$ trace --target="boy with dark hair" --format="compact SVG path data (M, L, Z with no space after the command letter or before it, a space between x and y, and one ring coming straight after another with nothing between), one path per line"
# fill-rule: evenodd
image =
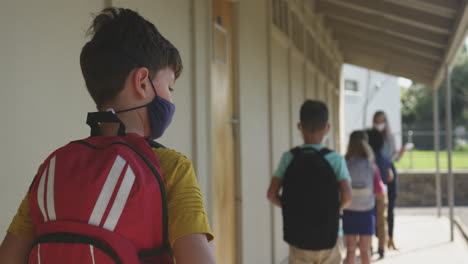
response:
M87 88L99 112L89 114L87 123L91 126L92 137L79 141L75 141L58 150L45 161L12 222L0 249L0 263L20 264L32 263L83 263L83 257L87 259L86 263L110 263L110 259L125 258L121 263L153 263L150 258L165 255L160 263L168 263L172 257L180 264L193 263L215 263L213 253L208 243L213 239L192 163L183 155L152 141L161 137L170 123L175 110L171 94L175 81L182 72L182 63L178 50L160 34L154 25L132 10L120 8L107 8L95 17L90 30L91 40L83 47L80 58L81 67ZM80 247L69 243L87 234L95 237L80 240L89 242L89 247ZM85 254L72 255L72 260L66 255L71 246L73 250L85 250ZM47 233L46 229L65 230L68 235L64 236L59 233ZM78 226L74 234L70 234L70 226ZM92 173L82 173L94 167L98 168ZM82 151L96 156L79 155ZM71 190L75 195L70 195L63 190ZM110 243L95 242L98 238ZM126 255L121 252L133 249ZM106 154L113 158L106 161ZM69 183L76 182L77 187Z
M321 145L330 128L328 121L328 110L326 105L319 101L308 100L301 106L298 128L303 135L304 145L295 148L283 154L280 164L271 181L267 196L270 201L282 209L283 217L284 240L290 245L289 264L298 264L316 263L323 264L341 264L341 253L336 245L338 234L340 211L349 206L351 199L351 193L350 178L345 159L338 153L330 150Z

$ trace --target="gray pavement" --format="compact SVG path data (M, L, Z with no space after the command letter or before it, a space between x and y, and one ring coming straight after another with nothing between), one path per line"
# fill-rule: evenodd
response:
M395 241L399 251L388 251L384 260L374 260L375 263L384 264L399 264L412 263L437 264L441 263L446 264L468 264L468 244L461 234L458 228L455 228L455 241L450 243L450 227L448 218L444 216L441 218L436 217L436 208L398 208L396 212L395 235ZM462 215L460 218L467 219L468 207L456 209L457 214ZM443 210L445 216L447 210Z
M409 207L401 207L396 209L396 213L402 215L408 215L431 216L437 216L437 208L435 207L419 207L415 208ZM454 208L454 215L459 218L465 227L468 227L468 206L458 206ZM443 207L441 211L442 215L448 217L449 215L449 211L448 207Z

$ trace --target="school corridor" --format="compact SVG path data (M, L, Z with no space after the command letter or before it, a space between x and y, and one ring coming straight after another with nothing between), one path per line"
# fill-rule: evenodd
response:
M159 31L179 49L184 65L183 73L174 86L175 115L170 127L159 142L184 154L193 162L209 219L216 237L216 256L220 264L281 264L288 256L288 247L283 241L281 212L270 204L266 198L268 185L283 152L303 142L297 127L300 105L307 99L321 100L329 106L331 130L325 145L341 153L345 151L344 121L348 117L343 105L344 85L341 71L344 62L409 79L432 86L435 92L444 81L465 38L468 27L468 5L466 0L134 0L69 0L15 1L0 1L0 114L1 130L0 167L2 171L0 189L0 240L7 228L43 159L54 150L72 140L88 137L89 129L85 123L86 113L97 110L86 90L79 63L79 53L87 40L86 33L94 15L109 6L132 8L156 25ZM455 230L454 242L450 243L448 219L409 215L398 218L400 252L390 254L382 263L468 263L459 232ZM437 95L434 91L434 114L438 113ZM434 121L441 118L435 114Z

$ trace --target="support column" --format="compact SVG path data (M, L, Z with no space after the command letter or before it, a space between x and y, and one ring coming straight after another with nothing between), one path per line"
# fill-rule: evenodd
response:
M436 194L437 216L441 218L442 195L441 186L440 163L440 127L439 104L439 91L436 87L433 91L433 118L434 124L433 122L434 146L435 156L436 172L435 176L436 190Z
M452 111L451 102L452 104L451 95L451 70L449 66L450 65L446 65L446 72L445 70L446 76L446 143L448 166L448 202L449 206L450 226L450 241L454 242L454 183L454 179L452 169Z

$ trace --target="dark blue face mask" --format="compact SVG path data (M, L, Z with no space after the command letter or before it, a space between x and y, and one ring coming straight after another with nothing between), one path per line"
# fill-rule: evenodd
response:
M132 108L115 112L117 114L135 110L140 108L147 107L151 130L151 139L157 139L161 137L170 124L172 120L173 116L175 112L175 105L171 102L166 100L158 95L150 77L148 76L151 85L155 93L155 98L149 103L145 105Z

